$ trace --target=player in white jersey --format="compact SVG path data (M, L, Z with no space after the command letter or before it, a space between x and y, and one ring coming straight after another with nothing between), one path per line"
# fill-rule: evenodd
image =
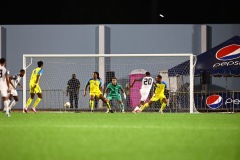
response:
M144 106L144 103L148 97L151 89L152 89L153 84L154 82L154 78L151 77L150 72L146 72L145 75L145 77L139 79L135 79L131 85L130 84L130 88L133 87L134 83L137 81L142 81L142 83L140 91L141 96L140 103L138 106L137 105L133 111L134 114L143 104Z
M9 84L10 86L8 72L5 67L6 63L6 59L5 58L1 58L0 61L0 89L1 95L4 105L4 106L6 109L6 114L8 118L10 116L9 111L9 106L8 108L9 103L7 98L8 94L10 91Z
M21 81L21 79L25 74L25 70L23 69L21 69L19 73L13 76L11 76L9 77L10 83L10 91L9 100L11 101L13 96L14 100L11 102L9 102L9 109L11 112L12 107L18 102L18 94L16 89L18 85L22 90L22 86L19 82Z

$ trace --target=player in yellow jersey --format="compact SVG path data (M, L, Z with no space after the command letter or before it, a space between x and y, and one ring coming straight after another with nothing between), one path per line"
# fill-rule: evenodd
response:
M166 87L166 83L164 82L162 82L162 76L160 75L159 74L156 78L156 83L153 83L155 88L154 93L154 94L148 103L146 103L136 112L140 112L142 111L154 102L158 102L156 101L160 100L161 106L160 110L158 111L161 113L163 113L163 111L167 104L167 101L165 96L164 93Z
M36 113L36 108L40 101L41 101L42 97L42 91L39 84L40 78L43 72L43 63L42 61L38 61L37 63L38 67L32 70L32 72L29 84L30 92L30 96L26 104L26 107L24 107L23 112L26 113L28 108L31 104L33 99L36 93L38 97L35 101L33 105L33 107L31 107L31 110Z
M109 110L109 112L113 113L113 111L110 106L109 101L108 99L103 96L102 91L102 81L100 77L99 78L99 74L98 72L94 72L93 74L93 78L89 79L85 87L84 94L84 96L86 96L86 92L88 87L89 87L90 103L90 108L92 113L94 109L94 102L95 98L100 99L104 102L105 102Z

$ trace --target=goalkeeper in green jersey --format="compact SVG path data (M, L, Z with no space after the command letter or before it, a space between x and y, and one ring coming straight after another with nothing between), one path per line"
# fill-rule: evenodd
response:
M117 84L117 79L118 78L114 77L112 79L112 82L108 84L105 90L104 97L106 97L110 102L112 99L116 99L119 103L120 104L122 113L124 113L124 104L123 104L121 95L119 91L120 89L124 96L124 99L126 99L126 95L124 91L122 86L118 83ZM109 111L109 110L108 108L106 113L110 112Z

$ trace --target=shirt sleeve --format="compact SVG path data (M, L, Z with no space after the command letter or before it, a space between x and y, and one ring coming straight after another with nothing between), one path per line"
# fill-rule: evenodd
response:
M11 78L14 80L18 79L17 78L17 75L15 75Z
M122 85L120 85L120 89L123 89Z
M40 75L41 76L43 72L42 68L38 73L38 75Z
M98 85L102 87L102 80L99 79L100 84Z
M154 79L153 77L153 82L156 83L155 77Z
M167 88L167 86L166 82L162 81L164 82L161 83L165 85L165 88Z
M5 75L9 75L10 73L9 69L8 71L7 69Z
M89 79L86 84L86 86L90 85L90 80L92 79Z
M151 88L153 92L156 90L156 86L153 85Z
M106 88L110 88L110 83L109 83Z

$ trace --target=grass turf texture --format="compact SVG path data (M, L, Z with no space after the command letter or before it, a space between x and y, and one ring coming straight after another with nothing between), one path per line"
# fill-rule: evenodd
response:
M240 141L239 137L240 133L240 114L188 114L174 113L170 114L148 113L132 114L134 113L115 113L111 114L101 113L28 113L26 114L13 112L9 118L2 114L0 116L0 160L42 160L83 159L114 160L160 160L158 159L184 160L188 159L195 160L230 160L239 159L240 155Z

